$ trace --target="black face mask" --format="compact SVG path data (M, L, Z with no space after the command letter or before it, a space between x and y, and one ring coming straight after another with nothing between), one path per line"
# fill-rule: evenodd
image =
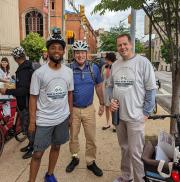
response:
M56 57L50 56L49 55L49 59L55 63L58 64L60 64L63 59L61 56L59 59L54 58Z

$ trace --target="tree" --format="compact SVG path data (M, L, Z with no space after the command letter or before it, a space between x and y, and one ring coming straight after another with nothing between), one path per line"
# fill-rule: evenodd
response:
M42 52L42 50L45 46L45 42L43 38L37 33L30 32L32 33L28 34L26 38L21 42L21 46L25 49L26 54L29 58L31 61L35 61L39 62Z
M124 25L123 24L118 27L114 27L110 28L110 31L106 31L105 33L101 34L100 35L100 51L114 51L114 53L117 49L116 48L116 37L121 34L124 33L128 33L130 32L129 28L124 27ZM135 52L138 53L142 53L144 50L143 44L141 43L139 39L136 39L135 44L136 44L136 48Z
M165 44L161 45L161 50L160 48L162 57L164 59L167 64L171 63L170 62L170 58L169 55L170 55L169 51L170 49L170 45L168 41L166 41Z
M118 27L113 27L109 29L111 30L104 33L105 34L100 34L100 51L116 51L116 38L119 34L124 33L129 33L129 29L124 27L123 23L122 25L121 25Z
M135 52L138 53L144 53L144 46L139 39L136 38L135 43Z
M68 59L69 61L73 59L73 49L70 47L68 50Z
M180 57L180 48L179 50L180 44L180 15L179 10L180 4L180 0L151 0L153 1L145 0L125 0L127 1L121 0L112 1L106 0L101 0L101 2L94 7L93 13L100 12L100 14L104 14L107 10L112 11L116 11L125 10L131 7L135 9L143 9L147 16L148 16L153 27L159 36L164 45L166 45L166 40L168 40L170 48L168 52L169 62L171 63L172 71L172 95L171 112L172 114L176 113L180 113ZM170 129L170 133L173 133L177 130L175 128L176 124L174 120L171 120Z

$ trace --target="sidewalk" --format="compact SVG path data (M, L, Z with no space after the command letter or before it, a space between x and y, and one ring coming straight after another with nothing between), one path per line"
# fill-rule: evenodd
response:
M112 132L112 128L104 132L101 128L105 123L105 113L102 118L97 117L97 145L98 149L97 154L97 164L103 169L104 173L103 177L97 177L93 175L90 171L86 169L85 156L84 158L85 148L85 141L83 129L81 126L81 132L79 137L81 150L79 154L80 158L80 163L77 167L72 173L68 174L64 171L71 158L68 143L62 146L58 162L56 167L55 174L58 180L64 182L112 182L116 177L120 175L120 168L119 170L120 162L120 156L121 158L120 150L117 139L116 134ZM13 139L6 144L2 155L0 158L0 181L5 182L27 182L28 180L29 169L30 159L26 160L21 160L22 153L19 152L20 148L24 146L25 142L21 144ZM169 131L169 124L168 120L160 121L159 120L153 121L150 120L146 122L146 134L151 136L156 135L162 130ZM48 150L44 155L42 159L41 166L37 178L37 182L43 182L43 177L47 169L48 163ZM162 114L166 113L160 106L157 113ZM96 97L95 102L96 111L98 108L98 102Z

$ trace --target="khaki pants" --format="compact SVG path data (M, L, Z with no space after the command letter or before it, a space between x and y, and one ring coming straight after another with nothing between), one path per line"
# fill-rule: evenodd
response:
M74 154L78 153L80 149L79 145L78 136L80 131L81 123L82 123L84 130L86 141L86 149L85 156L87 164L91 164L96 158L96 146L95 142L96 134L96 125L95 114L95 110L93 105L88 106L90 107L84 108L79 108L73 107L73 120L70 129L70 142L69 144L71 153Z
M143 163L141 159L142 154L144 145L144 121L134 121L132 122L120 121L120 123L117 127L117 133L118 139L121 149L122 157L121 162L121 166L122 178L125 180L129 180L134 178L134 182L144 182L143 178L144 176L144 167Z

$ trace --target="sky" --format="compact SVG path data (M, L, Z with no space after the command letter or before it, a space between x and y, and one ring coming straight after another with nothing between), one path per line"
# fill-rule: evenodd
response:
M103 15L100 16L99 13L93 14L91 14L91 13L95 6L96 5L101 1L99 0L91 0L93 1L87 0L74 0L75 5L77 9L79 9L79 5L81 4L85 6L85 14L89 21L92 27L96 30L100 28L105 28L103 29L108 30L112 27L118 26L121 20L128 28L129 25L127 21L127 18L130 13L130 9L125 11L114 12L110 12L108 11ZM143 41L144 41L148 38L146 37L148 36L144 37L144 16L145 14L143 10L139 10L137 11L136 22L136 37ZM71 6L69 5L67 1L66 2L66 10L72 10Z

